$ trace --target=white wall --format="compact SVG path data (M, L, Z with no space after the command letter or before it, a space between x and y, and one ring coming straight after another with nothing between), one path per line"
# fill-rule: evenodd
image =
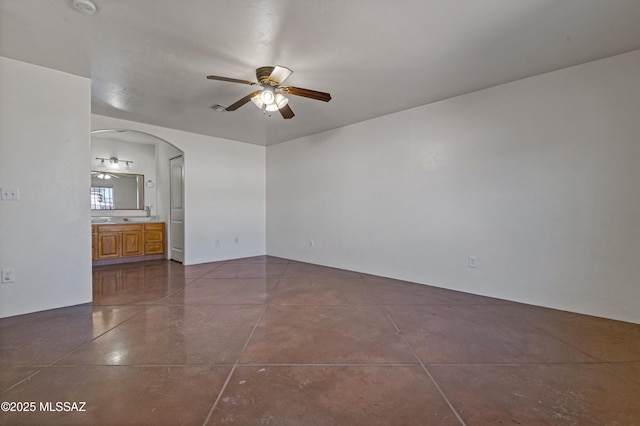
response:
M90 216L88 197L90 185L89 153L90 149L90 83L88 79L0 57L0 187L19 188L20 201L0 201L0 268L11 268L15 270L15 284L0 284L0 317L90 302L92 298Z
M185 264L194 264L227 259L261 255L265 254L265 178L265 147L249 144L103 116L92 115L92 130L111 129L129 129L144 132L165 140L184 152L185 172Z
M91 142L91 170L102 171L111 171L123 173L140 174L144 175L144 182L150 179L155 183L157 179L156 174L156 145L152 144L138 143L101 138L99 133L92 135ZM150 188L143 184L144 196L144 206L151 206L151 215L157 215L157 184ZM126 216L145 215L144 210L92 210L92 216ZM128 167L123 163L119 161L119 169L115 170L111 169L108 160L103 167L100 161L95 158L110 158L114 156L120 159L133 161ZM114 178L111 183L118 184Z
M639 322L640 200L640 51L635 52L511 83L267 148L267 250L269 254L566 310ZM469 255L477 256L478 268L467 266ZM308 239L315 239L314 248L308 247Z

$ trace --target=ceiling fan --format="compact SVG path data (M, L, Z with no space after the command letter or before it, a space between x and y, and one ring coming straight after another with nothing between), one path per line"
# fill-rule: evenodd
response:
M332 99L329 93L289 86L283 86L284 81L291 75L293 71L285 67L279 66L265 66L256 69L256 77L258 82L212 75L206 77L209 79L259 86L260 90L254 91L226 108L225 111L234 111L236 110L251 100L256 106L266 112L272 112L278 110L284 119L290 119L295 115L288 104L289 99L283 95L286 94L305 97L326 102Z
M120 177L115 174L107 172L103 172L93 171L92 170L91 175L96 177L99 179L109 179L114 178L119 179Z

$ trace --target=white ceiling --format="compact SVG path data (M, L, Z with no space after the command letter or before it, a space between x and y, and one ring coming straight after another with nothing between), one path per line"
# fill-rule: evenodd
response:
M0 0L0 55L91 78L93 113L262 145L268 145L335 128L507 82L625 52L640 49L640 0L179 0L94 0L99 11L93 16L79 14L71 6L71 0ZM327 103L291 95L289 104L297 116L284 121L277 112L269 118L250 102L235 112L214 112L208 108L214 104L229 105L253 90L251 86L205 79L211 74L255 81L255 67L283 65L295 71L286 84L331 93L333 99Z

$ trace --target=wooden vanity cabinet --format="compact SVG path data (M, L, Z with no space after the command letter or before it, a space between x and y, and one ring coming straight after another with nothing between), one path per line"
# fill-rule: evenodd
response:
M93 258L94 265L113 263L119 263L164 258L164 223L148 223L144 224L116 224L92 225Z

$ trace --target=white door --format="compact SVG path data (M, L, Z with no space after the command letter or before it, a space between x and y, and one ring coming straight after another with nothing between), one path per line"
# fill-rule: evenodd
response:
M170 229L171 259L184 263L184 164L182 155L170 160Z

